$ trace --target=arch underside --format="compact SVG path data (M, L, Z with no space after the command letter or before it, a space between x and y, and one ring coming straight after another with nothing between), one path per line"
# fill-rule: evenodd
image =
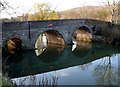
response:
M47 41L48 44L52 44L63 45L65 44L63 36L57 31L55 30L47 30L49 31L45 31L44 34L46 35Z
M81 27L80 27L74 31L73 38L74 39L78 42L83 42L81 41L87 42L91 42L92 40L92 33L89 28L88 28L84 26L83 26Z
M65 41L64 43L64 38L62 36L58 31L54 30L48 30L44 32L38 37L38 38L35 44L35 48L37 49L36 52L37 56L38 56L43 53L46 49L47 48L55 47L55 49L57 45L58 47L58 45L62 47L63 45L64 47Z
M7 46L8 49L6 50L10 53L15 53L21 50L22 48L22 40L20 38L16 37L12 37L11 39L7 40L7 44L6 42Z

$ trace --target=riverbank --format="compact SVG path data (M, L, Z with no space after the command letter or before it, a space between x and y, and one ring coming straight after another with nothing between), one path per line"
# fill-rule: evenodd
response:
M102 31L100 35L99 36L97 35L94 36L93 34L93 41L100 42L102 42L115 45L120 45L120 25L115 25L109 28L102 29Z

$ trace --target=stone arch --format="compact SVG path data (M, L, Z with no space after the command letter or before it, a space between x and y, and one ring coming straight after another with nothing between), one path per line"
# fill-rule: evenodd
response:
M91 31L87 26L81 26L76 29L83 30L84 30L90 33L92 33L92 29Z
M81 26L81 27L76 28L74 31L72 36L74 40L80 41L84 41L91 42L92 40L92 32L89 28L85 26Z
M63 36L56 30L46 30L48 31L42 32L46 35L48 42L49 43L51 44L64 45L65 42Z
M18 52L22 50L22 40L18 37L13 37L9 39L8 39L6 43L8 49L7 49L9 53L13 53L11 54Z
M62 35L56 30L47 30L41 33L36 41L35 45L37 57L38 56L43 52L44 52L44 50L48 47L55 46L59 46L57 45L62 46L64 46L65 42L65 41Z

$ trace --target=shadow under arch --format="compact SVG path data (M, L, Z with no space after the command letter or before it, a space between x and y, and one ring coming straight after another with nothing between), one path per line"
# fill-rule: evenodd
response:
M77 29L82 30L84 30L90 33L92 33L92 31L86 26L82 26Z
M36 48L35 52L37 56L38 56L44 61L50 60L48 61L53 60L54 60L54 57L60 54L60 51L61 53L64 49L64 46L65 42L63 36L56 30L46 30L48 31L44 31L38 38L35 44L35 48ZM49 55L49 58L46 57ZM57 59L56 57L55 59Z

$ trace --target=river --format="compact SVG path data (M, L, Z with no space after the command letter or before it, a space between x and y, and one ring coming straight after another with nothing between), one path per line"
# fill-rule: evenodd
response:
M3 55L4 59L3 60L3 64L7 67L3 72L9 74L7 75L11 78L12 82L17 84L18 85L118 85L119 73L118 68L118 62L120 59L120 47L106 44L96 43L91 43L93 44L89 44L78 46L73 50L72 51L72 46L58 47L60 46L54 47L50 47L45 49L45 50L41 55L37 56L35 52L35 50L23 51L22 53L18 54L11 55L9 56L6 54Z

